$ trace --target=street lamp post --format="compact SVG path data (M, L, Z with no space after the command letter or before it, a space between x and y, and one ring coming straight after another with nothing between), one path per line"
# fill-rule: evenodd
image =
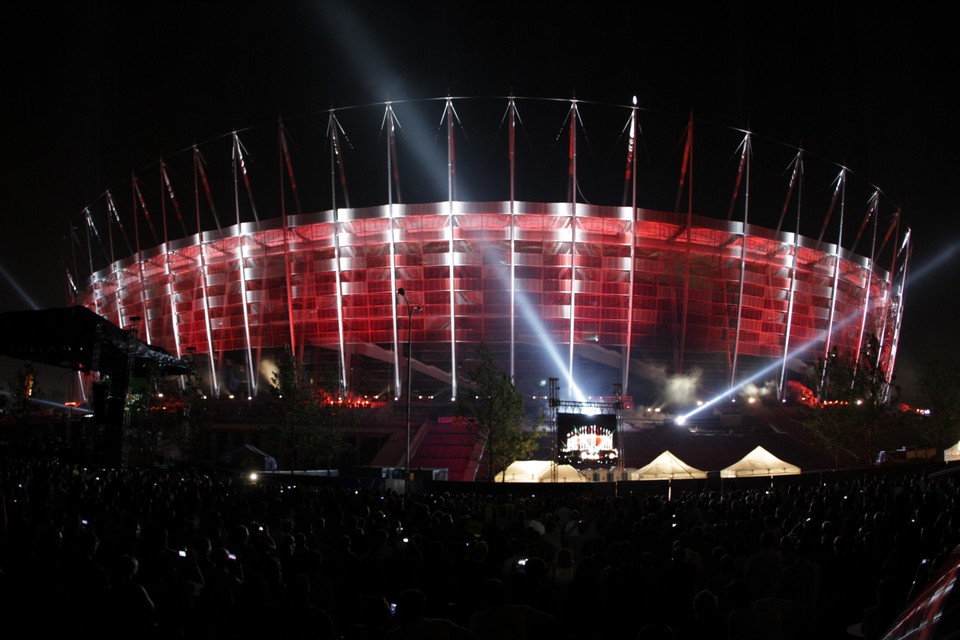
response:
M421 311L423 307L416 305L411 305L406 297L404 288L400 287L397 291L397 295L403 298L408 318L408 329L406 357L407 368L406 385L406 414L405 423L406 433L405 466L404 487L405 491L409 487L410 477L411 443L411 398L412 390L411 386L412 370L412 316L414 311Z

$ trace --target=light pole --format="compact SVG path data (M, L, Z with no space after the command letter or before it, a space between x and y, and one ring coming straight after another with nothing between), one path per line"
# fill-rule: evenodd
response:
M423 307L416 305L411 305L406 297L404 288L400 287L397 291L397 295L403 299L407 313L408 319L408 329L406 357L407 368L406 385L406 414L405 423L406 433L405 466L404 486L405 494L410 481L411 439L411 394L412 360L411 356L412 350L412 316L414 311L421 311Z

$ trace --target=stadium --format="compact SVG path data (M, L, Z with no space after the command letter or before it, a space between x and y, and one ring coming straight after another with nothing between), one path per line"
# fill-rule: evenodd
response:
M193 359L208 394L255 397L267 390L284 347L292 347L313 380L346 397L396 399L411 391L418 402L448 403L469 389L469 372L481 342L493 349L498 363L527 397L546 398L551 378L559 381L558 396L580 403L622 395L637 405L682 408L713 395L750 390L786 401L792 382L806 383L810 366L829 353L859 354L872 337L880 348L872 356L890 379L894 368L910 249L909 231L883 192L847 168L748 131L645 110L636 104L613 105L570 99L448 98L337 108L238 131L195 145L134 172L129 183L109 189L75 221L66 247L69 299L180 358Z

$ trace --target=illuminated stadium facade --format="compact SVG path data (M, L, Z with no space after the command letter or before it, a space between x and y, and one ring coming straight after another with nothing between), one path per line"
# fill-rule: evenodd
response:
M406 391L408 346L413 394L447 402L470 387L467 377L479 342L486 342L523 393L543 397L548 378L560 378L561 393L572 400L621 393L644 403L682 402L749 383L784 395L789 379L806 380L808 366L831 351L854 355L871 335L880 342L877 363L893 375L910 244L897 210L888 213L880 190L856 180L850 171L745 131L704 127L632 107L566 100L444 99L332 110L275 126L239 131L171 156L88 207L71 234L69 278L73 303L81 304L175 355L194 359L209 394L257 395L266 391L279 354L289 344L319 385L335 379L341 393L398 398ZM801 222L816 230L803 235Z

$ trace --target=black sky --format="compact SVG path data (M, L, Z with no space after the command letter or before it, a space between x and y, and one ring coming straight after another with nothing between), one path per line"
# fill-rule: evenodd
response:
M709 3L466 1L376 1L192 2L147 0L143 2L19 2L5 8L0 39L4 60L2 159L0 163L0 312L66 304L61 240L69 224L104 191L160 157L234 129L276 121L278 114L310 113L336 106L449 95L568 97L625 104L636 94L642 108L700 117L719 124L745 128L831 159L870 181L899 206L913 232L914 248L896 377L909 391L919 363L930 354L955 361L960 355L955 329L960 299L957 247L960 236L956 191L960 178L957 82L960 48L955 33L960 11L949 3Z

